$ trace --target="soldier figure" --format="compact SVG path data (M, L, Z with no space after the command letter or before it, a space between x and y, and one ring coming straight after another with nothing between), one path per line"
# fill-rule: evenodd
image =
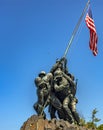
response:
M52 73L47 73L46 75L45 71L41 71L41 72L37 78L35 80L35 84L37 87L37 91L38 101L33 105L35 106L33 106L36 111L38 114L39 115L43 114L42 113L43 107L44 106L46 101L48 98L49 94L51 90L51 86L52 78L53 78ZM46 116L44 112L43 111L44 117ZM47 101L47 103L46 106L48 103Z
M77 100L75 96L76 92L77 81L75 84L74 77L74 76L69 73L68 74L67 64L67 60L65 58L61 58L60 60L56 62L56 63L52 68L50 72L52 72L54 76L54 86L55 92L54 92L61 102L62 102L63 108L68 114L65 115L69 115L67 117L59 112L58 113L59 118L65 119L67 120L71 120L71 122L74 122L75 119L75 121L78 125L80 121L78 113L76 111L76 104L78 100ZM54 112L57 110L53 107L51 107L51 113L56 113ZM56 114L52 114L54 115Z
M56 95L62 103L65 114L67 116L66 119L67 120L71 123L74 123L74 119L72 115L71 111L69 107L70 101L70 90L69 92L70 88L70 85L67 79L63 76L63 72L62 72L61 68L58 68L54 73L54 82L55 80L54 84L54 88Z
M75 81L73 74L72 76L69 72L67 75L63 73L63 77L64 75L65 79L66 77L70 84L70 92L71 90L70 94L71 92L70 96L70 100L71 102L69 106L73 115L74 118L77 124L80 125L80 119L78 113L76 111L76 104L78 103L78 99L75 97L77 86L77 79L75 83L74 79Z
M56 95L55 95L55 99L58 100L55 102L58 102L58 106L57 104L58 108L59 108L58 110L55 106L57 105L55 105L50 104L49 109L51 119L52 118L56 118L55 113L57 110L57 113L60 119L64 119L65 118L65 114L63 112L63 107L60 102ZM57 69L60 68L63 72L67 70L66 63L67 65L67 60L63 57L64 58L59 59L61 60L57 59L55 64L53 66L50 71L53 75L54 78L54 74ZM53 82L52 93L55 94L55 93L54 89L54 85L55 81L53 77ZM54 102L53 104L55 104Z

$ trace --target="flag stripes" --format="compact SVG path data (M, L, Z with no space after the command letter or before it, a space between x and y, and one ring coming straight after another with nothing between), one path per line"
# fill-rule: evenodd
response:
M89 7L89 9L85 19L86 24L89 29L90 33L90 37L89 46L92 51L94 56L95 56L99 53L98 52L97 46L98 38L97 34L96 29L93 18L92 17L92 13L90 9Z

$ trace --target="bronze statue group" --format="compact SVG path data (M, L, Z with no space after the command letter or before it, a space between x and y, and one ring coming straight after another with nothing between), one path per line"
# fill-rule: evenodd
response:
M46 113L45 115L44 109L48 106L49 111L51 119L54 118L58 118L63 119L67 121L72 124L76 124L80 125L80 120L79 115L76 110L76 105L78 101L76 97L75 98L76 93L77 81L71 73L69 73L67 66L67 60L66 58L62 58L59 60L57 60L53 67L51 69L49 73L44 72L46 71L42 71L38 74L38 78L37 76L34 81L37 88L37 94L38 98L37 102L33 106L35 110L39 116L44 116L42 117L46 118Z

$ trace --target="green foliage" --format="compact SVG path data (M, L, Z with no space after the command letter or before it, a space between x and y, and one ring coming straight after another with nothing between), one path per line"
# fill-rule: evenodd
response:
M96 108L94 110L93 108L92 115L91 120L92 118L91 123L92 121L95 125L95 123L100 121L101 120L96 117L97 112L98 112Z
M97 128L96 125L97 127L96 123L100 121L100 119L96 117L97 112L98 112L96 108L95 109L94 108L92 112L91 121L89 122L87 122L87 128Z
M93 110L91 114L91 120L88 122L87 123L83 117L81 118L80 119L81 126L85 126L86 128L90 128L100 130L103 130L103 125L99 125L101 126L97 127L96 123L100 121L100 119L96 117L97 112L98 112L96 108L94 109ZM97 128L98 128L99 129L97 129Z
M96 128L96 124L95 124L92 122L87 122L85 126L88 128Z
M80 122L81 126L85 126L86 122L84 118L82 118L84 117L80 118Z
M102 124L98 126L97 129L98 130L103 130L103 124Z

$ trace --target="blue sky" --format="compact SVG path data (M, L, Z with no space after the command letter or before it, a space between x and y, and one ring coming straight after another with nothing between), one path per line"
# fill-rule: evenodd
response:
M50 69L55 62L57 58L61 58L63 56L73 30L86 4L87 0L0 0L0 90L0 100L1 104L0 109L0 128L3 130L18 130L22 126L23 122L27 120L31 115L35 114L32 105L36 102L37 98L36 93L36 88L34 84L34 79L42 69L49 73ZM98 42L98 54L95 58L89 48L89 32L87 26L86 28L84 17L81 24L76 36L71 46L67 55L68 62L68 66L70 73L74 74L75 78L78 78L77 97L79 101L77 105L77 109L80 114L88 121L90 120L91 112L95 107L98 110L97 117L101 119L100 124L103 123L103 107L102 103L103 99L103 73L102 69L103 65L103 28L102 30L103 18L101 12L103 12L103 7L102 9L103 2L102 0L96 1L91 0L91 7L99 39Z

